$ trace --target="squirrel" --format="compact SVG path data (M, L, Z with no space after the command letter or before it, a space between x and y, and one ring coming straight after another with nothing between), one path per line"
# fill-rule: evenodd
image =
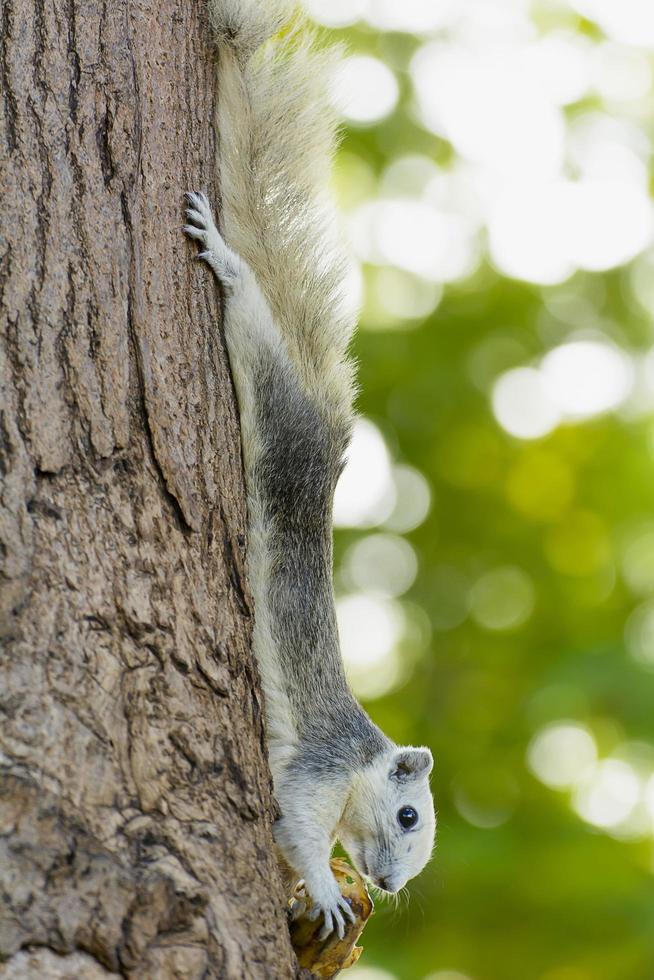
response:
M199 258L211 268L223 291L225 336L239 408L247 496L249 580L255 604L254 645L264 695L267 744L276 800L281 813L274 825L274 837L284 859L312 897L312 918L323 917L320 939L335 931L341 939L352 910L341 894L329 864L333 845L338 838L363 878L385 892L396 893L427 864L433 848L436 820L428 779L434 761L427 747L397 747L370 719L348 688L339 647L332 579L332 502L353 426L354 371L347 354L355 319L344 303L345 260L334 232L334 209L325 191L338 127L327 84L338 52L317 48L304 23L283 0L207 0L217 49L218 93L216 120L223 239L204 193L188 193L185 233L200 244Z

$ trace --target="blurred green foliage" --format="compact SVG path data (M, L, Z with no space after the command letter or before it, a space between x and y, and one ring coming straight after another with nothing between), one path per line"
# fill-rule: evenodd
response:
M654 811L637 825L626 820L602 826L580 815L573 789L554 789L538 779L527 763L530 743L549 724L570 720L592 733L600 759L622 756L637 773L642 791L654 770L654 667L631 655L624 640L631 613L654 594L654 575L647 575L647 554L629 558L629 545L645 536L654 514L654 420L649 411L618 411L560 425L542 438L519 439L506 432L493 416L492 383L504 370L533 363L574 332L574 301L583 300L611 341L634 356L647 353L653 343L652 314L635 299L630 266L597 273L579 271L561 285L541 286L504 277L485 257L471 276L445 285L439 306L428 318L393 323L366 303L354 350L360 362L360 411L380 428L395 460L415 467L429 480L433 504L426 520L406 535L418 558L417 580L402 599L427 614L420 644L406 640L404 654L414 666L406 682L365 705L376 722L398 742L430 745L436 760L433 782L438 808L438 843L433 863L409 886L410 902L381 902L364 936L363 967L378 967L403 980L418 980L448 969L473 980L652 980L654 976ZM409 153L423 154L445 167L457 156L453 146L421 126L414 111L407 65L420 40L408 34L377 31L359 24L331 34L344 37L351 50L372 54L392 67L400 83L400 106L379 124L346 129L337 184L343 208L375 196L378 181L391 160ZM506 628L489 628L471 612L471 589L489 570L519 569L533 588L533 607L524 620ZM347 529L336 531L336 581L347 549L370 530ZM597 26L578 18L571 27L596 38ZM368 285L376 271L365 267Z

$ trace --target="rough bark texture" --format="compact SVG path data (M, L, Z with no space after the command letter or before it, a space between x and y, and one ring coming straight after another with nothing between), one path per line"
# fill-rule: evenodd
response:
M0 974L3 978L103 978L291 977L295 972L270 832L272 801L263 740L261 701L250 651L252 605L243 577L245 513L236 408L220 330L220 300L181 232L184 189L205 188L215 199L213 118L214 76L205 7L197 0L2 0L0 61L2 229L0 240L0 557Z

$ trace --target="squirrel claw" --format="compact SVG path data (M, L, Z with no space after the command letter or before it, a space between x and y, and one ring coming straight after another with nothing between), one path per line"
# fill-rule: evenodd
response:
M208 207L209 206L207 196L202 192L185 192L184 196L187 201L192 204L195 205L198 201Z
M354 911L351 906L351 900L345 897L342 907L344 912L351 922L355 922L356 918Z
M187 218L190 222L199 226L205 222L201 214L196 210L192 208L188 208L185 212Z
M318 936L319 941L324 941L335 931L339 939L343 939L344 936L345 926L342 915L339 911L324 910L324 924Z
M346 923L346 917L350 922L354 922L356 917L350 905L350 901L341 895L336 901L334 905L328 907L316 906L311 910L308 917L313 920L317 918L322 911L324 918L324 924L318 936L318 940L322 941L326 939L335 931L340 941L344 938Z
M188 192L185 197L189 206L185 212L188 223L183 226L183 230L187 236L197 242L201 250L197 256L198 260L207 262L223 285L230 285L239 277L241 270L241 260L226 245L215 224L209 203L204 194Z

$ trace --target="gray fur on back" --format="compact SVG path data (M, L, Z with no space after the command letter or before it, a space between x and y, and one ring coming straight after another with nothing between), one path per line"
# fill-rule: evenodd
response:
M328 81L338 54L314 43L302 21L286 20L287 0L207 0L219 49L217 122L224 239L216 227L206 196L189 193L186 232L202 246L201 256L226 289L225 334L239 405L249 513L249 578L255 602L254 644L265 698L268 752L280 813L274 827L275 839L286 863L304 882L315 909L324 915L323 938L335 928L340 938L353 914L334 877L329 861L334 838L339 839L360 871L389 891L397 891L429 861L436 822L428 780L433 760L428 749L396 746L373 724L348 689L339 647L332 582L332 500L351 433L355 370L347 352L355 315L344 299L346 263L335 233L333 209L326 191L337 126ZM414 805L420 821L407 835L398 823L399 808Z
M257 371L259 423L263 443L256 474L257 488L269 526L270 588L268 600L273 626L276 651L302 748L303 763L314 768L330 768L347 759L349 764L358 760L363 766L390 744L370 720L349 691L340 654L332 584L332 537L331 520L333 495L351 433L351 421L328 413L303 392L290 365L266 356Z

